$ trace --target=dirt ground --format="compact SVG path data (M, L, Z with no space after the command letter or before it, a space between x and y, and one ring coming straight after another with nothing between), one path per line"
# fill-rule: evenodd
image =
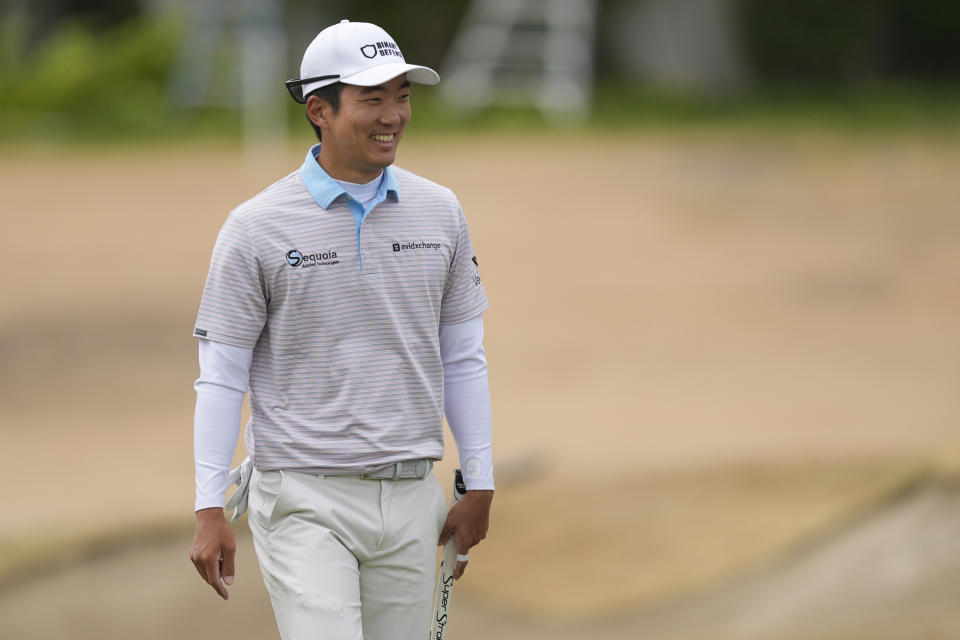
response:
M960 316L960 140L675 132L604 137L405 139L399 164L455 189L467 212L491 305L486 317L499 486L490 538L475 551L463 607L523 612L558 622L629 613L690 594L767 563L881 498L933 459L953 459L960 446L960 335L956 330ZM0 272L0 481L8 490L0 523L0 568L57 556L62 542L188 519L192 506L192 382L198 372L191 328L216 231L230 208L301 163L303 149L252 161L233 147L194 146L92 151L24 148L0 150L0 252L4 267ZM174 592L193 582L187 565L159 589ZM135 590L122 595L135 608L144 604ZM439 477L449 476L452 446Z
M955 638L960 634L960 610L955 606L960 593L960 486L930 479L913 483L884 503L768 565L693 594L608 615L573 620L501 609L456 586L448 635L461 640L496 638L503 640L623 640L641 638L648 640L815 640ZM265 589L255 569L242 566L228 603L221 602L200 580L185 580L183 549L189 545L190 531L137 539L103 548L83 559L55 565L0 587L0 617L5 637L30 640L60 637L109 639L136 638L275 638L277 634ZM253 551L245 526L238 537L240 557L251 558ZM515 568L510 577L523 582L538 570Z

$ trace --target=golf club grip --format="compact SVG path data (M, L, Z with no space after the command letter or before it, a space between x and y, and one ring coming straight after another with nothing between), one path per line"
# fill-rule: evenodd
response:
M454 582L453 576L456 563L457 548L455 539L452 535L444 547L437 583L429 633L429 640L445 640L446 625L449 621L450 607ZM456 468L451 503L451 508L466 492L461 471Z

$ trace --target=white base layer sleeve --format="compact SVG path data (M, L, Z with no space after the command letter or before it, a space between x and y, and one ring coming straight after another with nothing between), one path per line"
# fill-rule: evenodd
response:
M224 506L224 498L229 485L227 477L240 434L243 397L248 388L252 349L240 348L204 339L199 339L199 358L201 373L194 385L197 395L194 425L196 492L195 510ZM444 372L444 400L446 416L457 445L465 483L468 490L494 490L492 455L492 421L485 352L482 344L483 334L482 315L462 323L440 326L439 333L441 356Z
M492 419L486 360L483 344L483 328L482 315L477 317L462 323L441 326L439 331L441 358L444 372L444 404L446 417L458 448L460 464L467 490L494 490L492 454Z
M225 493L228 487L227 477L240 434L243 397L248 386L252 349L245 349L201 339L199 343L199 359L201 374L194 385L197 395L194 424L194 440L196 495L195 510L213 507L223 507Z

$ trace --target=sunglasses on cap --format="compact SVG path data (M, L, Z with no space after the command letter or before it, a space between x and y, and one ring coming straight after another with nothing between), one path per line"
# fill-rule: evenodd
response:
M291 79L286 81L285 85L292 98L297 102L301 104L306 104L306 99L303 94L303 85L320 81L340 78L340 74L336 74L300 79Z

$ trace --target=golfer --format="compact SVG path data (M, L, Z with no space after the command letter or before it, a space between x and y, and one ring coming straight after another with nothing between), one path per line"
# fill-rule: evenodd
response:
M239 435L243 394L249 390L251 415L244 438L252 466L243 490L258 559L283 639L422 640L428 629L438 546L453 535L459 554L454 576L463 575L471 548L485 536L493 492L490 406L481 316L488 304L464 213L452 191L393 165L410 113L411 84L436 84L440 77L430 68L408 64L392 37L376 25L344 21L323 30L305 50L299 79L286 82L292 97L301 103L320 143L311 147L302 166L230 212L217 237L194 331L199 341L200 376L195 384L196 531L190 557L202 577L225 600L235 577L235 537L223 514L229 468ZM441 487L431 470L444 451L442 420L445 412L458 447L468 494L448 511Z

